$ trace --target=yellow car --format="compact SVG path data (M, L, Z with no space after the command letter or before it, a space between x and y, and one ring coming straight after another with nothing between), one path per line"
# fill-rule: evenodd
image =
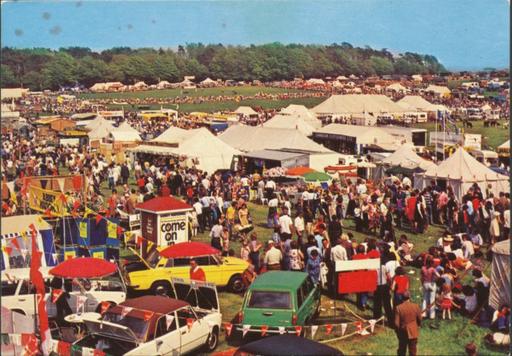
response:
M172 291L171 278L190 279L190 258L195 259L204 272L207 282L213 283L220 287L227 287L231 292L239 293L243 291L244 287L242 279L242 275L249 263L239 258L233 257L222 257L219 251L206 244L197 242L184 242L159 250L152 250L144 260L135 250L131 250L139 257L140 261L129 263L123 266L123 270L129 290L138 291L150 291L155 294L167 294Z

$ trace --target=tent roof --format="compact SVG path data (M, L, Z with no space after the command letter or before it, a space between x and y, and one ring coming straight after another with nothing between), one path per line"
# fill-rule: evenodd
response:
M507 140L507 141L499 146L497 147L499 148L506 149L510 149L510 140Z
M92 126L92 128L88 134L89 138L92 139L101 139L107 137L115 128L111 122L107 120L106 120L102 117L100 116L96 119L90 121L92 122L96 122L95 124L91 125L86 125L86 129Z
M388 113L401 112L407 111L402 107L395 103L388 97L384 95L356 94L348 94L346 95L333 95L312 109L313 112L319 114L352 114L373 113L380 113L384 112Z
M314 132L329 134L352 137L357 137L357 144L384 144L393 145L397 144L397 140L390 134L378 127L350 125L342 124L329 124Z
M310 136L316 128L321 127L321 123L319 120L315 119L319 125L313 126L309 119L307 122L303 117L292 115L286 115L278 114L263 124L264 127L273 128L296 129L306 136Z
M139 210L155 212L164 212L178 210L189 210L193 208L190 205L181 200L174 198L170 196L164 197L157 197L136 205L136 209Z
M332 151L307 138L303 133L295 129L273 128L258 126L258 127L242 125L232 125L219 136L220 139L233 147L245 152L249 152L264 149L284 149L282 148L304 150L314 152L332 152Z
M111 131L111 134L115 141L140 141L142 140L140 135L138 131L132 127L125 121L119 127L115 128Z
M386 89L390 90L399 91L406 91L407 89L406 87L399 83L393 83L386 87Z
M405 109L412 111L435 111L439 110L443 111L447 111L447 108L443 105L439 105L433 104L426 100L420 96L415 96L409 95L411 96L406 96L396 103Z
M458 180L466 182L493 181L506 180L508 181L508 177L494 172L483 164L479 162L461 147L459 147L451 156L439 164L439 166L434 166L430 168L425 172L425 176Z
M428 92L433 92L441 95L448 94L452 93L451 92L449 88L444 86L432 85L430 85L424 90Z
M426 170L430 168L434 168L437 166L433 162L426 160L419 156L414 152L413 145L409 144L403 145L391 155L382 160L382 163L387 164L393 166L398 166L409 169L420 168L423 170Z
M1 100L15 98L13 99L21 98L21 97L29 92L29 89L23 88L1 88L0 91L0 96Z
M234 112L238 114L246 115L247 116L258 115L258 114L255 110L248 106L239 106Z
M264 150L253 151L244 155L246 157L254 158L258 159L271 160L280 161L294 158L299 157L304 155L304 153L291 152L276 150L268 150L264 149Z
M508 239L506 240L505 240L495 243L492 248L492 252L496 254L506 255L509 256L510 254L510 240Z
M41 219L43 216L36 214L30 215L21 215L6 217L2 217L1 232L2 235L23 232L29 230L29 225L32 224L38 229L51 229L51 227L46 221Z

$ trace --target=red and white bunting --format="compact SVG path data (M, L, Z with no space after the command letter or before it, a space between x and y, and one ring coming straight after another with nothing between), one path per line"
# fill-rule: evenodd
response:
M355 324L357 333L361 334L362 330L363 330L362 327L362 322L360 321L356 321Z
M333 327L333 325L331 324L326 324L325 326L326 330L326 334L331 334Z
M61 289L53 289L51 294L52 298L52 303L54 303L54 305L63 294L65 292Z
M175 318L173 315L166 315L166 325L167 329L169 329Z
M368 321L370 325L370 329L371 333L373 333L375 328L376 322L378 322L374 319L372 319Z
M250 329L251 325L245 324L247 325L243 325L242 327L242 331L243 335L241 336L245 337L245 336L248 332Z
M268 326L267 325L263 325L262 327L261 325L261 336L265 336L268 330Z
M187 326L189 330L191 329L194 323L194 319L192 318L187 318L186 320Z
M311 335L312 339L313 339L318 329L318 325L312 325L311 328Z
M295 326L295 331L297 336L300 336L302 331L302 326L298 325L299 326Z
M153 317L154 313L155 312L149 311L144 311L143 317L144 321L148 321L149 320ZM188 321L187 322L188 324Z
M122 307L121 314L121 319L125 317L127 317L125 316L133 310L133 308L131 307Z
M102 301L100 305L101 305L100 308L100 314L104 314L108 309L110 307L110 303L105 301Z
M281 334L285 334L285 327L278 327L279 333L279 334L283 335Z
M342 323L341 326L341 335L343 336L345 334L347 327L347 323Z
M233 324L229 323L225 323L224 326L226 331L226 335L229 337L231 335Z
M85 304L87 300L87 297L85 296L77 296L77 311L81 309L82 309L83 312L85 308Z

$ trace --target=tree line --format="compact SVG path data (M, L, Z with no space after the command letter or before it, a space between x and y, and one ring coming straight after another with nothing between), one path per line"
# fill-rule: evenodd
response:
M141 80L149 84L154 84L162 80L173 82L181 81L185 75L194 75L199 81L207 77L214 79L245 81L258 80L262 81L289 80L296 77L311 78L323 78L329 76L347 75L426 74L433 74L446 71L434 56L407 52L399 55L394 55L385 49L377 50L367 47L354 47L348 43L327 45L271 44L244 46L206 45L200 43L180 46L176 49L166 49L117 47L99 52L83 47L71 47L52 50L43 48L19 49L6 47L1 50L1 71L2 87L27 87L33 90L51 89L55 90L61 87L79 84L90 88L95 82L119 81L129 85Z

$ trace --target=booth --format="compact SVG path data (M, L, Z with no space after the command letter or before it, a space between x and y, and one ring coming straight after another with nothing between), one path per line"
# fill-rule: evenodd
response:
M194 209L189 205L183 201L169 196L166 197L158 197L137 205L135 209L140 211L141 231L144 239L153 243L157 246L167 246L182 242L189 242L189 227L187 214Z

